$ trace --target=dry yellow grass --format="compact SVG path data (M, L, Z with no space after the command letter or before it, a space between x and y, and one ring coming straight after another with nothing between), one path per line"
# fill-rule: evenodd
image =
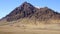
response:
M58 24L52 24L46 25L42 24L38 25L26 24L20 24L19 26L19 23L16 23L12 25L8 25L0 26L0 34L60 34L60 28Z
M2 26L0 26L0 34L60 34L60 24L57 24L57 22L60 23L60 21L58 20L54 20L46 21L50 23L51 22L53 23L49 24L44 24L44 21L40 21L42 22L33 20L29 19L31 20L27 19L22 19L20 20L19 20L11 22L2 23L1 22ZM55 22L56 22L56 23L55 24Z

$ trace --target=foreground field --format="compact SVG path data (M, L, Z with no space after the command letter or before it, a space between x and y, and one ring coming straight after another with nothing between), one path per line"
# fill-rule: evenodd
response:
M15 24L14 25L10 25L0 26L0 34L60 34L60 29L59 25L54 24L46 25L39 25L41 26L37 25L27 25L27 24L23 26L22 24L19 25Z
M42 30L36 31L38 30L34 31L36 30L32 31L24 31L16 32L18 31L14 32L0 32L0 34L60 34L60 31L54 31L46 30Z

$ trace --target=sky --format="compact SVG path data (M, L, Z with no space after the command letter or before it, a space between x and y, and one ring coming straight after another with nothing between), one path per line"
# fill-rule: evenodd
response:
M0 0L0 19L4 17L17 7L21 5L22 3L26 1L27 2L33 5L33 6L40 7L45 7L45 6L54 10L60 13L60 0Z

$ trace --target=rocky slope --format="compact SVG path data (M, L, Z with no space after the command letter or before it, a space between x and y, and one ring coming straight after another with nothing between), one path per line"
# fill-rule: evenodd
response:
M40 21L49 21L45 23L51 22L52 23L53 21L56 21L56 23L60 23L60 13L55 12L55 11L47 7L44 7L44 8L37 8L30 4L30 3L25 2L21 5L19 7L16 7L11 13L8 14L7 16L2 19L0 21L2 21L4 20L8 22L12 22L12 21L15 21L20 19L27 19L28 18L29 21L31 19L32 22L34 19L35 21L39 21L40 22ZM52 21L52 22L51 22Z

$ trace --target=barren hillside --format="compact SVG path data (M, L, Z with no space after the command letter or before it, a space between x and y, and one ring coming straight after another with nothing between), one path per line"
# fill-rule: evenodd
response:
M27 2L23 2L25 3L21 3L23 4L21 5L18 7L17 7L12 11L10 12L12 13L10 13L1 19L0 20L0 34L60 34L60 13L57 12L47 7L39 8L34 7L34 6Z

